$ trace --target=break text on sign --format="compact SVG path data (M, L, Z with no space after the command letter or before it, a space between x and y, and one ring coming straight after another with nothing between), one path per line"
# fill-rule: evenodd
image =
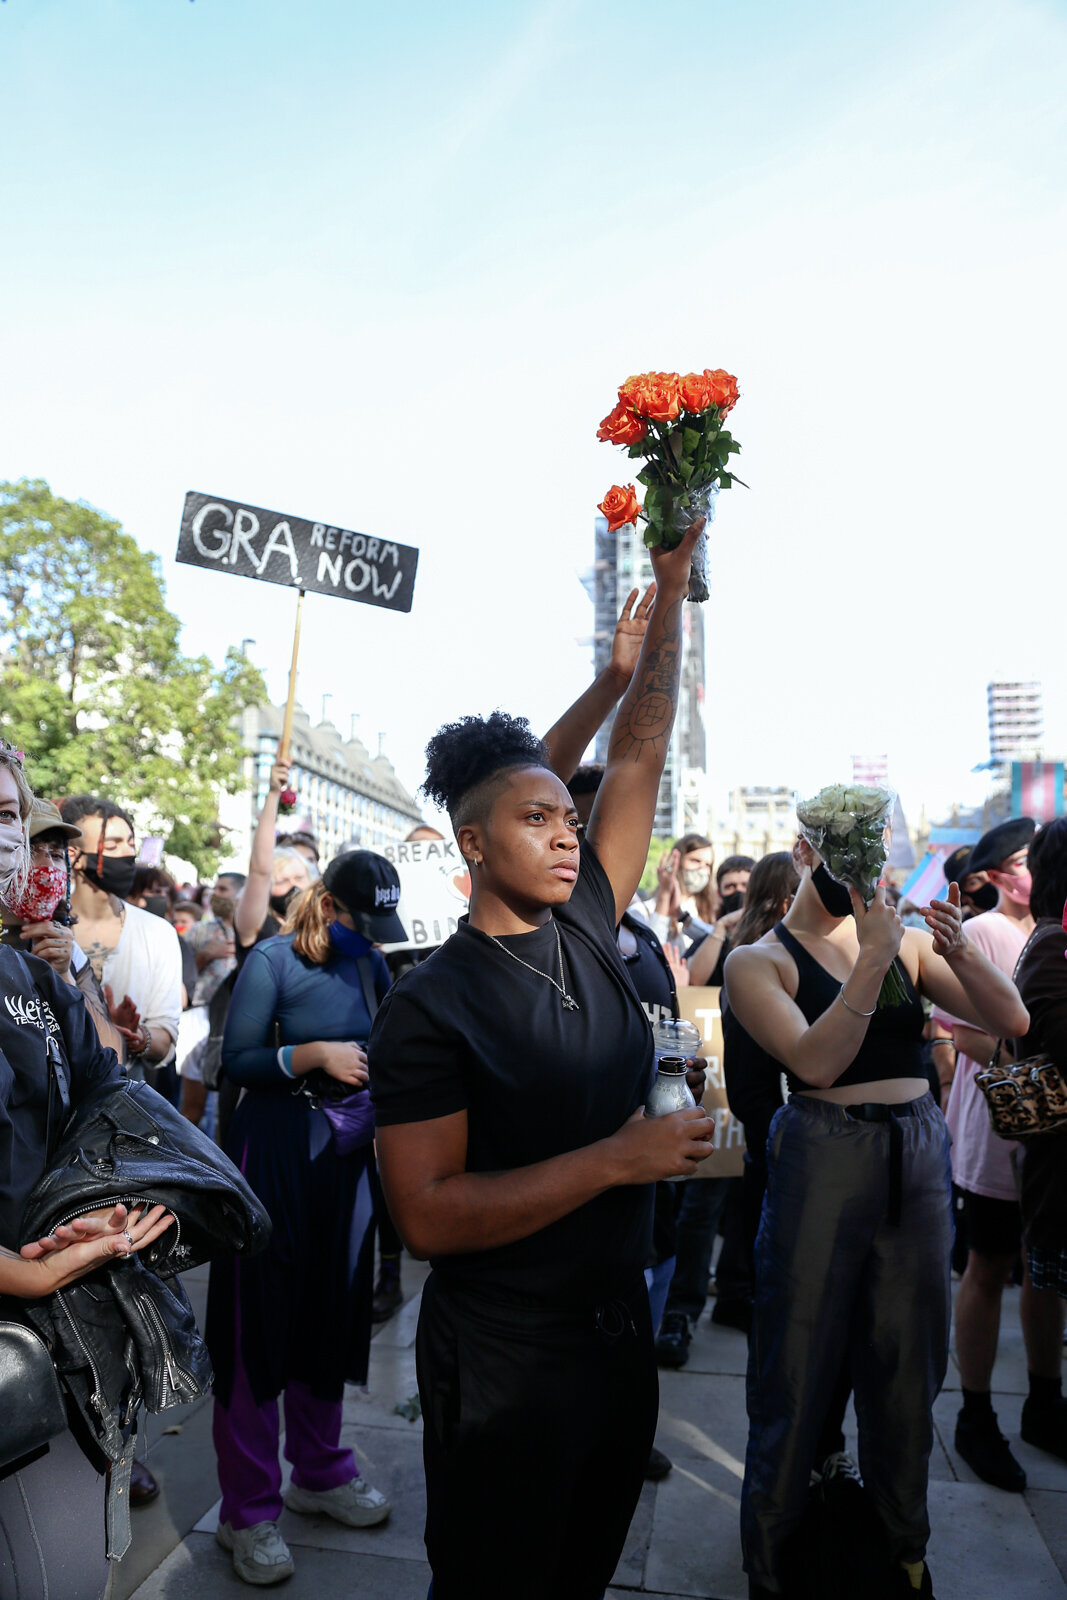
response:
M176 557L177 561L403 612L411 609L419 553L418 549L321 522L192 491L186 495Z

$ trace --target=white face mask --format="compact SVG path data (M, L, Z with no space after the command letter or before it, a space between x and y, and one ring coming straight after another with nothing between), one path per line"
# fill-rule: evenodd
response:
M683 888L687 894L693 895L699 894L706 890L710 882L711 874L711 867L701 866L693 868L683 868L680 874Z
M0 815L0 899L6 903L13 898L18 898L26 886L31 860L29 845L20 819L11 820Z

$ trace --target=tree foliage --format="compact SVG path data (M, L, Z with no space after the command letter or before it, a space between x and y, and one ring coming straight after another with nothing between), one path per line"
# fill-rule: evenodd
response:
M221 669L204 656L188 657L180 650L180 620L167 609L158 558L142 551L120 525L84 503L58 499L42 479L0 484L0 709L5 737L26 750L28 775L37 792L53 796L97 791L138 808L150 828L170 836L170 847L206 874L218 864L217 794L242 788L242 746L236 721L242 709L266 695L261 673L231 647Z

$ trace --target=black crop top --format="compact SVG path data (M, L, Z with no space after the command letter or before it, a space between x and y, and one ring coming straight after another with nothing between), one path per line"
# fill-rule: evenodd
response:
M866 1034L852 1063L834 1082L833 1088L896 1078L927 1078L922 1059L922 1034L925 1021L921 1002L904 965L897 956L895 962L909 996L905 1003L877 1009L870 1019ZM774 929L775 935L792 957L797 967L799 980L795 1001L810 1025L816 1021L838 997L843 985L818 962L780 922ZM792 1093L808 1091L813 1087L785 1069L788 1086Z

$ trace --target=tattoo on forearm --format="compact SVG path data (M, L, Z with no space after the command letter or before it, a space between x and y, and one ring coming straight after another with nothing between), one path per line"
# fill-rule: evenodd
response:
M646 655L621 705L613 727L609 754L639 761L646 753L662 760L665 756L677 707L681 662L681 617L682 599L677 599L669 608L662 619L662 630L657 638L649 639Z

